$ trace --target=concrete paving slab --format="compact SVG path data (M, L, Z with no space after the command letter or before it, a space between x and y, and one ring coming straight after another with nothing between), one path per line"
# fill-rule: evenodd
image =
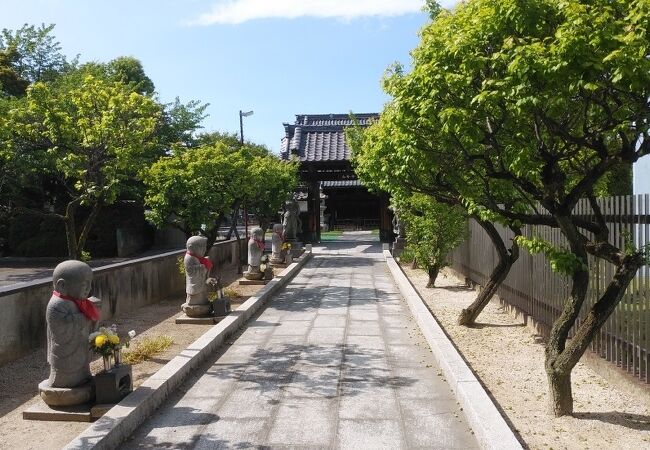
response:
M309 398L324 399L337 398L339 394L340 369L336 368L325 368L315 371L303 368L297 368L291 381L283 389L286 398Z
M385 343L382 336L360 336L348 335L346 338L346 351L356 353L369 350L385 350Z
M336 425L336 400L319 398L292 398L280 404L278 409L268 437L268 444L274 447L282 445L301 446L322 446L327 447L335 439Z
M281 393L280 389L265 390L251 389L238 389L232 392L222 406L217 409L217 414L219 417L236 419L241 418L268 418L278 403Z
M406 443L398 420L340 420L338 430L338 443L337 448L341 450L390 450L406 448Z
M268 429L270 419L248 418L237 419L223 418L219 418L219 420L209 424L203 429L199 438L194 444L193 450L215 450L255 448L263 442Z
M347 316L348 312L348 307L346 306L335 306L331 307L324 307L319 309L318 312L319 315L338 315Z
M354 319L352 314L350 314L350 319L348 333L349 336L383 336L383 331L379 324L377 320L358 320Z
M345 336L346 328L316 328L312 329L307 337L307 343L320 345L321 344L343 344L345 340Z
M345 353L343 359L343 370L360 369L378 369L389 370L390 368L386 353L382 351L377 352L359 353Z
M226 352L222 355L216 363L218 365L222 365L245 364L250 363L253 356L259 350L259 346L254 339L250 344L246 345L228 346Z
M442 375L436 375L428 368L421 369L419 368L393 368L392 375L397 379L403 381L396 387L396 393L399 399L414 399L447 400L456 399L448 383L442 379Z
M343 344L319 344L317 345L311 344L305 346L302 351L299 362L303 365L309 365L319 367L333 367L340 368L343 357Z
M415 334L411 327L406 326L391 327L385 326L383 327L384 333L384 338L387 346L389 349L391 345L398 345L406 343L410 345L415 343Z
M313 323L313 328L344 328L346 324L347 320L346 316L342 315L322 315L318 314Z
M278 336L299 336L306 335L309 330L311 326L311 321L300 320L302 321L286 321L282 323L277 327L273 331L273 335Z

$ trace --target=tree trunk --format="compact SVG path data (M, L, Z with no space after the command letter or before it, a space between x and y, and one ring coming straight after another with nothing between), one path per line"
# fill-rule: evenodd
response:
M574 324L575 318L565 324L565 313L554 323L546 353L546 369L551 397L551 410L556 417L571 414L573 410L571 394L570 375L573 368L587 349L602 326L607 320L622 298L628 285L634 277L637 271L644 263L643 256L639 253L624 256L618 265L615 275L603 294L589 311L577 329L569 344L565 348L566 336L562 340L555 337L560 331L554 332L555 328L564 330ZM579 273L578 287L580 292L584 289L585 293L588 282L588 275L585 281ZM572 297L575 292L572 288ZM569 387L565 386L568 381ZM576 282L574 276L574 287Z
M84 249L90 231L94 225L97 217L101 208L101 203L98 201L93 205L90 213L85 222L77 242L77 250L79 254L81 258L81 254Z
M573 405L571 379L571 373L570 369L567 373L556 372L552 367L550 369L547 365L546 369L549 386L550 404L551 412L555 417L559 417L568 414L573 411Z
M207 230L200 232L207 238L206 249L206 255L209 254L210 250L216 241L219 235L219 230L225 218L224 215L219 215L214 221L211 227Z
M235 234L235 238L239 241L239 236L237 228L237 215L239 210L239 206L236 206L233 210L233 212L231 216L231 226L227 234L226 239L226 240L230 240L232 236L233 232Z
M210 233L205 237L207 238L206 245L206 254L201 256L205 256L209 254L210 250L214 244L216 240L216 235L212 233Z
M66 238L68 250L68 258L79 260L81 256L77 244L76 230L75 215L78 202L79 201L75 200L68 203L66 207L66 213L63 220L65 225L66 233Z
M552 325L545 351L545 368L549 382L550 396L550 408L555 417L573 414L573 404L572 397L564 397L571 394L570 379L571 371L579 359L567 358L565 351L568 335L578 316L586 295L589 281L588 262L587 256L581 236L569 217L556 215L559 227L569 243L571 251L582 265L572 273L572 286L569 298L565 302L562 312Z
M506 249L505 243L492 223L487 221L477 220L490 238L497 252L499 259L498 263L492 272L488 282L485 287L481 290L474 302L465 309L462 310L458 318L458 325L469 326L474 325L477 318L487 305L509 273L512 266L519 257L519 247L516 241L517 236L521 235L521 231L517 228L514 228L515 233L510 250Z
M438 265L434 265L434 266L429 267L428 272L428 283L426 286L427 288L431 288L435 287L435 281L438 275L440 269Z

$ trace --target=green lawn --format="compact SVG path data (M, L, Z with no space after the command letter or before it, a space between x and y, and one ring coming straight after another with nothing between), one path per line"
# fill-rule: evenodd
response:
M337 230L333 231L321 232L321 240L324 241L330 241L335 240L343 234L343 231Z

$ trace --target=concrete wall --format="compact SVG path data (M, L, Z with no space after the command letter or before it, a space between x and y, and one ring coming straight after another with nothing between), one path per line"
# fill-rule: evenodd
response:
M185 253L183 249L153 256L141 258L93 269L94 274L93 287L93 295L102 300L102 320L107 320L136 309L175 296L182 298L184 294L184 278L178 270L177 259ZM0 364L16 359L30 351L45 344L46 334L45 310L52 293L52 278L45 278L33 282L17 284L0 288ZM237 264L237 241L233 241L216 243L210 252L211 258L218 267ZM245 243L240 240L240 248Z

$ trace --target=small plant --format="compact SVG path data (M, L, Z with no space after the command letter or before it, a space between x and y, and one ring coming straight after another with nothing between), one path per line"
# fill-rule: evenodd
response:
M177 258L177 268L181 275L185 275L185 268L184 259L184 255L182 255Z
M224 291L223 290L225 296L230 298L232 299L237 298L241 298L242 296L242 294L238 291L236 289L230 288L225 288Z
M136 343L133 348L123 353L123 359L125 363L133 365L137 364L150 359L157 354L161 353L171 346L174 342L171 337L164 335L147 337Z
M81 255L80 257L81 261L86 262L90 261L92 258L90 252L86 251L87 250L83 250L81 251Z

